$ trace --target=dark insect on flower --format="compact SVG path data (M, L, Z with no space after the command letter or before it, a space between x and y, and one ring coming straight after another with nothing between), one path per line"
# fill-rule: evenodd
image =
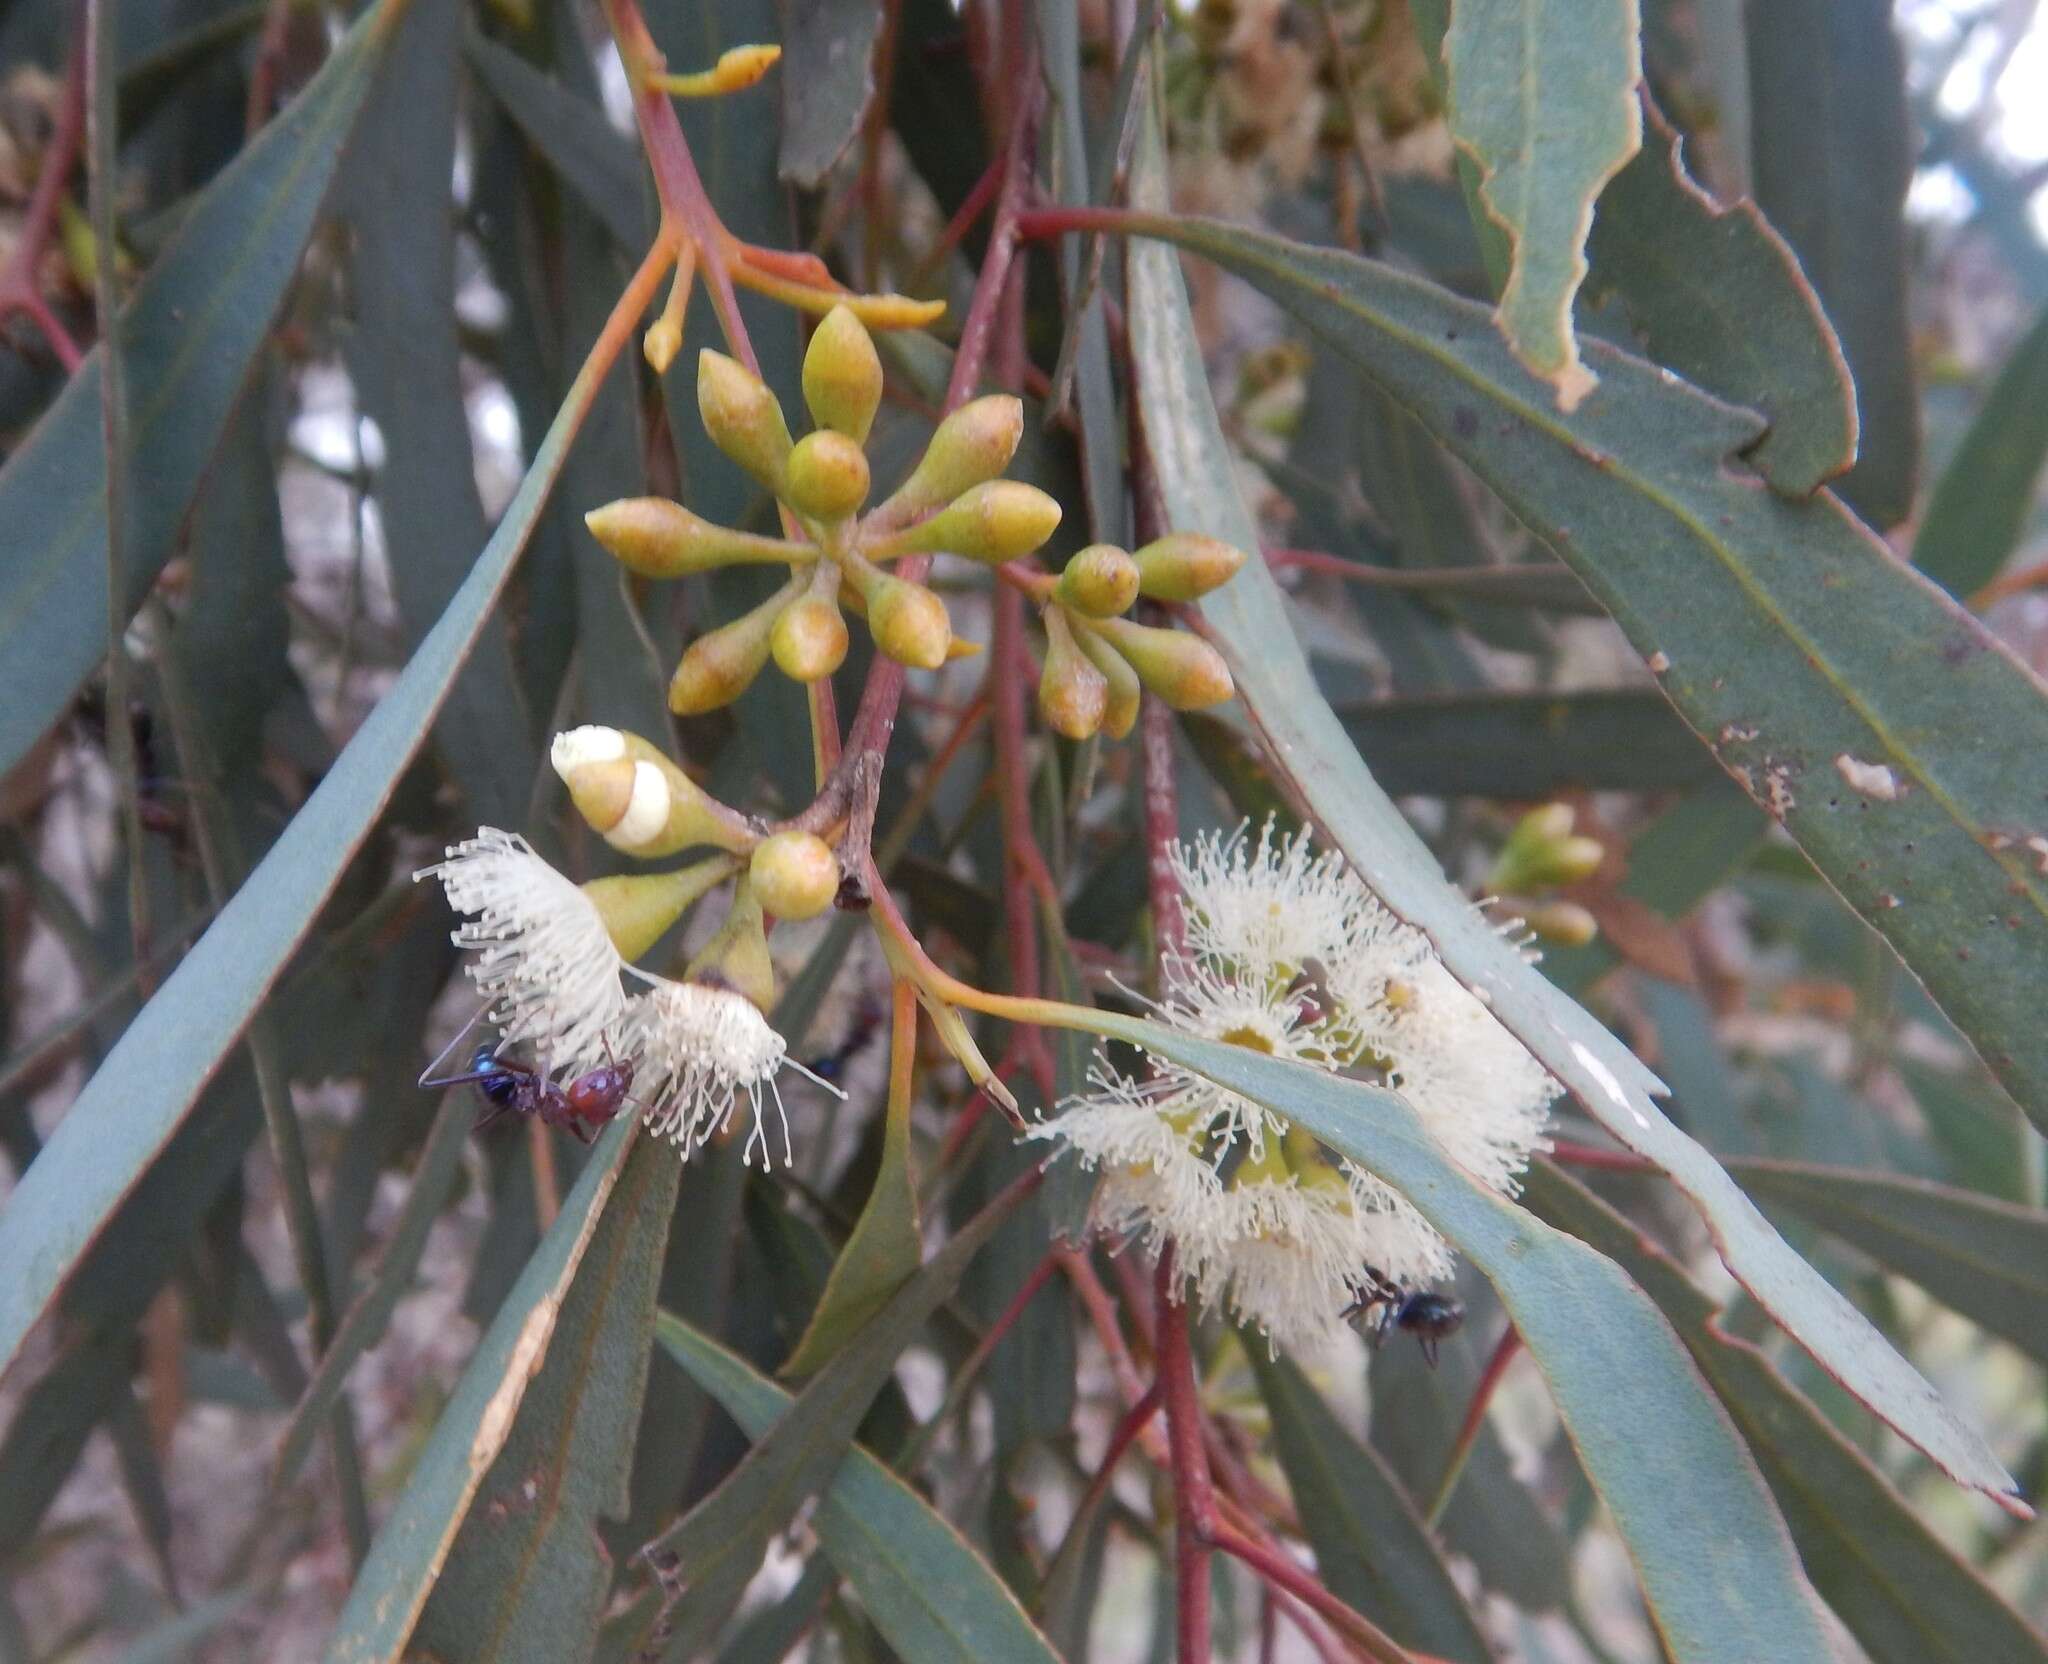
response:
M559 1086L535 1068L497 1055L494 1043L478 1044L466 1070L447 1076L434 1076L431 1065L418 1083L425 1088L473 1084L489 1108L476 1124L479 1130L507 1114L537 1115L545 1125L569 1132L584 1144L593 1142L597 1128L615 1117L628 1098L634 1075L634 1061L614 1059Z
M1448 1295L1406 1289L1369 1264L1362 1268L1362 1280L1353 1303L1340 1315L1346 1320L1363 1316L1367 1332L1376 1348L1396 1328L1415 1335L1426 1362L1434 1369L1442 1340L1460 1329L1464 1316L1463 1303Z
M829 1084L836 1083L842 1076L847 1066L880 1030L885 1016L881 1006L872 999L863 999L845 1036L832 1050L810 1061L805 1067L817 1078Z

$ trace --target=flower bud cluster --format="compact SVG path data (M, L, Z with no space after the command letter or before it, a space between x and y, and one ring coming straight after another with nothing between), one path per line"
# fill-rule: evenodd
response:
M1039 709L1050 729L1076 741L1104 731L1116 739L1130 732L1138 713L1141 689L1148 689L1175 710L1197 709L1228 700L1234 689L1222 655L1200 638L1179 630L1141 625L1123 616L1140 596L1167 602L1193 601L1228 581L1244 563L1242 550L1195 533L1171 533L1132 553L1108 544L1091 545L1071 558L1057 579L1045 585L1042 619L1048 646L1039 687Z
M1584 946L1597 934L1597 921L1581 903L1549 893L1592 877L1605 860L1606 848L1598 839L1574 830L1575 816L1570 805L1554 801L1530 811L1521 818L1500 851L1487 880L1487 888L1496 896L1516 898L1515 910L1538 938L1559 946Z
M971 401L942 422L913 473L882 504L866 508L873 484L865 449L882 394L882 366L868 331L850 308L840 305L816 329L805 357L801 384L815 430L794 440L776 396L760 378L730 357L706 349L699 357L698 406L707 432L722 451L785 505L805 536L776 539L717 526L662 498L628 499L603 506L586 517L593 534L626 568L645 577L673 578L736 564L782 564L789 580L761 605L695 640L671 680L670 705L680 715L714 710L738 697L770 661L794 680L810 683L836 672L850 645L843 608L862 615L879 651L915 668L933 669L975 648L955 638L947 608L934 590L884 569L901 556L942 550L997 565L1038 550L1061 520L1059 504L1031 485L1000 479L1022 435L1022 407L1015 398L994 396Z

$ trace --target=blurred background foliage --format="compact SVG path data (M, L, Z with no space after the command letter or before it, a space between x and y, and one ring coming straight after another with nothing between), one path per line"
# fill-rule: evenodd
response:
M803 696L770 675L729 710L672 724L661 691L681 641L767 592L744 570L654 590L624 580L582 530L587 507L651 490L723 523L770 525L773 505L710 455L693 408L694 349L718 338L700 294L678 368L658 378L631 352L600 386L545 506L513 506L527 549L420 750L357 842L337 835L333 889L237 1048L82 1248L76 1274L0 1380L0 1660L81 1659L632 1656L661 1587L633 1553L713 1493L785 1401L774 1384L870 1191L905 1180L883 1143L888 977L848 919L778 934L779 1029L849 1100L795 1089L796 1168L764 1177L724 1145L666 1171L513 1127L470 1139L471 1105L412 1084L469 1011L440 901L407 875L477 823L516 827L578 878L624 865L579 825L541 761L551 731L592 720L664 737L728 801L788 814L813 788ZM0 14L0 525L1 1198L130 1023L302 807L452 605L656 223L621 70L594 7L414 0L388 39L291 0L128 0L101 15L108 50L89 77L71 0L10 0ZM1477 896L1521 812L1560 799L1608 852L1596 873L1532 899L1590 914L1599 935L1544 962L1673 1087L1672 1114L1979 1428L2031 1497L2048 1488L2048 1239L2042 1138L1882 938L1723 774L1601 606L1484 482L1355 364L1217 266L1187 262L1192 311L1241 488L1325 697L1455 883ZM931 0L649 0L648 26L678 68L751 40L784 45L767 83L681 115L713 204L741 238L821 254L849 285L947 298L951 324L884 341L889 393L870 453L892 479L928 437L986 240L984 183L1023 80L1004 29L1031 24L1054 106L1036 162L1046 203L1112 199L1148 100L1163 110L1173 206L1376 257L1467 297L1492 298L1499 274L1458 181L1436 56L1442 0L1003 6ZM1751 195L1797 254L1853 372L1860 445L1841 496L2035 669L2047 672L2048 21L2026 0L1643 0L1644 72L1695 182L1724 201ZM1123 1404L1080 1291L1140 1308L1124 1260L1044 1274L1073 1187L1048 1186L975 1254L963 1235L838 1356L866 1388L762 1486L668 1657L1169 1657L1172 1532L1142 1464L1076 1514ZM1405 1345L1301 1370L1209 1333L1203 1387L1223 1439L1329 1588L1421 1655L1568 1664L1657 1657L1622 1545L1485 1282L1465 1278L1469 1320L1433 1372ZM1654 1177L1558 1164L1531 1175L1531 1208L1621 1263L1671 1319L1759 1460L1849 1659L2042 1658L2048 1539L1936 1474L1730 1283L1693 1209ZM981 986L1005 987L1004 857L972 664L914 684L882 794L880 849L928 947ZM1014 470L1068 505L1057 551L1131 536L1122 472L1124 254L1074 241L1033 245L1023 295L1027 439ZM1029 807L1063 895L1046 985L1118 1005L1148 974L1136 745L1045 743ZM960 1224L1027 1164L931 1043L909 1140L928 1218ZM1180 725L1181 818L1189 830L1298 805L1233 710ZM433 1430L486 1422L489 1389L524 1366L490 1325L572 1288L552 1348L473 1501ZM1313 1657L1251 1574L1217 1560L1217 1656ZM133 298L123 353L134 468L108 493L93 347L106 294ZM1678 352L1598 231L1580 335ZM800 321L751 295L741 303L768 382L793 402ZM990 1629L934 1637L913 1608L939 1588ZM1027 1283L1033 1292L979 1377L947 1383ZM438 1507L446 1564L393 1572ZM573 1259L549 1226L597 1197L604 1212ZM1757 307L1755 392L1791 383ZM948 596L962 632L986 639L984 591ZM395 1640L362 1619L375 1599L414 1603ZM857 1428L866 1451L794 1525ZM92 103L114 166L88 191ZM131 1057L129 1089L196 1064ZM1560 1139L1605 1142L1567 1105ZM1488 1362L1486 1418L1459 1430Z

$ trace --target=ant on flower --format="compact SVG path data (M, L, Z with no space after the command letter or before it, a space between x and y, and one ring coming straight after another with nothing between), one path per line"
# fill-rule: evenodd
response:
M497 1055L497 1042L482 1042L474 1050L467 1069L449 1076L434 1076L440 1057L420 1076L419 1085L430 1088L474 1084L489 1110L475 1123L479 1131L506 1114L534 1115L547 1125L570 1133L583 1143L593 1143L597 1129L615 1117L628 1098L635 1074L634 1059L610 1059L606 1065L583 1072L562 1086L535 1068Z

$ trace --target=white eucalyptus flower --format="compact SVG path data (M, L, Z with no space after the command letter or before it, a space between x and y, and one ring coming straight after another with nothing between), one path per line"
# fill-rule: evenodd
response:
M454 910L471 916L451 937L457 946L473 953L466 970L487 1001L484 1019L497 1026L503 1041L531 1043L544 1073L565 1079L602 1064L617 1042L627 1002L620 975L623 963L595 906L573 882L555 870L521 836L486 827L471 839L449 847L444 861L417 871L414 880L438 877Z
M1541 1133L1556 1084L1518 1041L1442 967L1423 934L1395 918L1334 854L1314 855L1304 835L1277 841L1267 829L1208 836L1171 852L1187 901L1189 953L1165 959L1155 1015L1170 1027L1321 1068L1383 1080L1400 1091L1444 1150L1482 1183L1509 1193ZM1262 1330L1275 1345L1310 1351L1331 1338L1367 1271L1407 1287L1443 1280L1453 1265L1448 1245L1402 1196L1264 1108L1162 1058L1143 1085L1102 1070L1033 1135L1057 1140L1102 1174L1094 1221L1107 1233L1174 1245L1182 1274L1201 1302Z
M646 1126L677 1145L686 1156L725 1128L743 1097L754 1115L743 1157L749 1166L757 1142L766 1168L773 1162L762 1109L764 1087L773 1100L782 1126L786 1161L793 1159L787 1120L775 1078L784 1067L793 1068L841 1097L845 1095L787 1056L786 1043L750 1001L733 990L696 982L678 982L633 972L650 983L650 989L630 1002L625 1022L625 1047L636 1063L635 1093L644 1100Z

